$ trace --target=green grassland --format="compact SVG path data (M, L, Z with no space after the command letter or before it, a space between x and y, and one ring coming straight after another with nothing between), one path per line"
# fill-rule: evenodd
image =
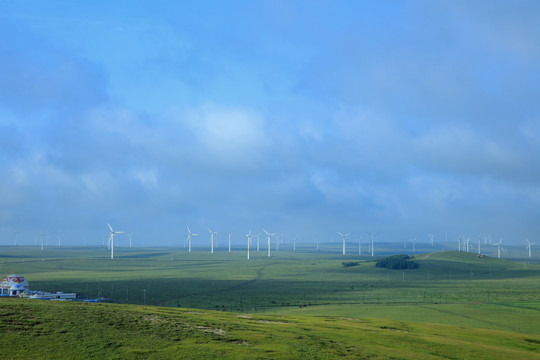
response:
M324 316L272 316L256 314L233 314L214 311L126 305L19 300L3 299L0 309L0 349L15 349L7 354L10 359L38 358L43 359L86 359L90 358L131 359L218 358L250 359L263 358L318 359L343 358L362 359L537 359L540 355L540 336L512 332L380 319Z
M106 250L99 248L48 248L43 251L35 247L0 247L0 274L19 273L25 276L34 290L76 292L87 298L110 297L112 304L62 303L44 301L0 299L0 325L6 334L0 341L0 349L10 342L24 344L25 351L13 358L26 358L47 346L44 341L58 342L50 358L118 358L230 357L235 358L333 358L339 356L354 358L443 359L477 358L482 359L517 359L540 358L540 264L526 259L505 260L478 256L471 253L446 251L417 255L414 260L420 265L417 269L391 270L375 267L374 257L310 251L279 251L268 258L265 252L253 252L250 261L241 251L211 253L199 251L188 253L182 249L118 249L119 257L111 261ZM343 261L357 261L359 266L343 267Z

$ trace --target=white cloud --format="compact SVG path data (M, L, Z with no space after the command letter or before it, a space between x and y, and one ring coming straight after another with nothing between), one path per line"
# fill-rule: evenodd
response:
M263 141L263 121L260 115L256 112L250 109L238 107L221 106L212 104L205 104L197 108L191 110L188 114L187 121L193 130L195 136L209 149L218 153L232 151L237 151L259 146Z

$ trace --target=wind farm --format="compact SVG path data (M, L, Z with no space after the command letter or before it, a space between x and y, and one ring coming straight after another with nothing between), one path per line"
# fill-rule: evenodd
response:
M8 359L540 359L540 225L540 121L540 25L540 2L528 0L427 1L202 1L122 2L114 1L70 2L25 0L1 2L0 25L0 348Z
M254 344L252 351L259 351L272 342L256 343L249 334L256 330L242 319L259 319L266 332L283 331L271 325L285 323L300 333L296 326L317 326L321 315L335 326L348 326L350 321L369 322L376 320L377 326L408 330L402 337L405 342L411 336L420 337L432 345L428 329L435 325L445 329L446 336L456 336L460 333L473 337L476 330L495 337L511 336L517 339L496 347L500 357L511 359L520 343L531 345L518 354L524 358L533 358L540 353L540 345L523 339L538 339L538 322L529 320L537 316L540 273L540 259L528 258L528 252L512 246L512 258L498 258L497 246L490 247L491 254L483 256L451 248L454 242L434 244L436 251L432 251L431 242L417 244L417 252L410 258L420 266L407 270L390 270L376 267L370 252L364 255L343 252L340 242L321 242L319 251L310 243L284 242L279 252L251 252L256 249L250 230L243 245L233 243L229 253L228 248L219 248L212 254L206 245L198 244L190 250L179 247L116 247L113 258L101 247L50 246L41 251L40 246L20 246L0 247L0 270L24 273L35 289L77 293L81 299L96 297L106 299L100 311L119 313L141 311L151 317L159 315L164 325L187 312L200 312L199 318L216 323L228 322L246 329L244 341ZM32 300L6 301L0 298L0 309L28 309L38 318L50 310ZM376 260L403 251L401 243L378 242ZM337 341L349 341L329 329L319 336ZM216 350L234 356L240 350L224 348L209 338ZM429 349L427 344L410 353L406 358L415 358ZM448 345L446 349L460 355L470 350L457 346ZM113 342L122 346L133 347L115 335ZM482 352L479 358L493 358L494 352ZM111 229L115 237L111 244L119 237L128 235ZM64 312L73 313L74 309L66 303ZM96 311L87 303L84 311ZM197 356L192 348L185 356ZM130 326L136 337L143 335ZM369 327L358 334L369 335ZM498 318L493 320L492 313L498 313ZM110 331L107 324L101 331Z

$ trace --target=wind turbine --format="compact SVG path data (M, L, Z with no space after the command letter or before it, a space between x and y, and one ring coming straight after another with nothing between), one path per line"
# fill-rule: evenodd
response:
M257 252L259 252L260 232L256 235L252 235L257 238Z
M293 252L295 252L296 248L296 239L297 238L293 237Z
M62 246L61 245L61 239L63 234L62 233L60 229L58 231L58 247Z
M41 251L43 251L44 247L44 241L45 233L41 232Z
M252 239L251 229L247 235L246 235L248 240L247 241L247 260L251 259L250 258L250 251L251 237Z
M481 253L481 236L479 236L478 239L478 255L482 254Z
M207 230L210 232L211 236L211 252L213 255L214 251L214 234L218 235L216 234L219 232L214 232L209 229Z
M531 242L530 242L527 237L525 240L526 240L527 245L526 245L528 252L528 257L531 258L532 256Z
M358 241L358 254L360 255L362 254L361 249L361 245L362 237L361 235Z
M350 235L350 233L344 234L337 232L342 238L342 254L345 255L346 253L346 237Z
M461 242L462 236L460 235L457 240L458 242L458 251L461 251Z
M130 238L129 243L129 247L132 248L132 237L133 233L130 233L129 236L129 240Z
M191 240L192 236L198 236L198 234L195 234L191 232L189 227L187 226L186 226L188 231L188 235L187 239L188 243L188 252L191 252Z
M428 235L431 241L431 245L433 248L434 244L434 237L433 233L431 233Z
M493 245L496 245L498 249L498 257L500 260L501 256L501 250L504 250L501 245L503 239L501 238L499 242L499 243Z
M467 237L466 241L465 239L464 241L464 245L466 245L466 252L469 252L469 245L470 237Z
M369 236L370 234L371 239L371 255L373 258L374 254L374 237L375 237L380 233L378 232L374 234L369 233L371 232L367 232L368 234Z
M262 230L267 234L268 244L268 248L267 246L268 252L268 257L272 256L271 255L271 247L270 249L271 243L271 237L277 234L275 233L270 233L264 229Z
M231 239L232 233L229 233L228 236L228 252L231 252Z
M116 233L108 222L107 224L110 230L109 242L108 243L110 247L111 251L111 259L114 259L114 235L118 234L122 234L125 232L123 231L116 231Z

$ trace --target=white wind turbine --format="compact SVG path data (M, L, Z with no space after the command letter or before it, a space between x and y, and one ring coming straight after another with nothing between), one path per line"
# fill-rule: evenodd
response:
M132 248L132 239L133 233L130 233L129 236L129 247Z
M528 251L528 257L531 258L532 256L532 250L531 245L532 245L530 241L529 241L528 238L525 239L527 244L526 247Z
M257 238L257 246L256 251L259 252L260 235L260 232L256 235L252 235Z
M231 239L232 233L229 233L228 236L228 252L231 252Z
M467 237L466 241L465 239L464 241L464 245L466 245L466 250L467 254L469 251L469 247L470 237Z
M462 236L460 235L457 240L458 242L458 251L461 251L461 242Z
M501 238L499 242L500 243L494 244L493 245L497 246L498 252L498 258L501 258L501 250L504 250L501 245L503 239Z
M371 232L367 232L368 234L369 236L370 234L371 239L371 255L373 258L374 254L374 237L375 237L380 233L378 232L374 234L369 233Z
M62 246L61 245L61 239L63 234L62 233L60 229L58 231L58 247Z
M477 242L478 240L478 244L477 245L478 247L477 252L479 256L481 253L481 236L479 236Z
M296 239L297 238L293 237L293 252L295 252L296 248Z
M211 252L213 255L214 251L214 234L218 235L216 234L219 232L214 232L209 229L207 230L210 232L211 236Z
M186 240L188 241L188 252L191 252L191 244L192 236L198 236L198 234L192 233L190 230L189 226L186 226L188 231L188 236Z
M342 238L342 254L345 255L346 253L346 237L350 235L350 233L344 234L337 232Z
M251 229L247 235L246 235L248 240L247 241L247 260L251 259L250 258L250 248L252 235L251 233Z
M434 237L433 233L431 233L428 235L431 241L431 247L435 246L434 245Z
M45 233L41 232L41 251L43 251L44 247L44 239L46 235Z
M118 234L122 234L125 232L123 231L114 231L109 223L107 223L108 226L110 230L110 234L108 244L110 246L111 254L111 259L114 259L114 236Z
M358 241L358 254L360 255L362 254L361 249L361 245L362 237L361 235Z
M268 257L272 256L271 255L271 237L277 234L275 233L270 233L264 229L262 230L267 234L268 248L267 246L268 252Z

